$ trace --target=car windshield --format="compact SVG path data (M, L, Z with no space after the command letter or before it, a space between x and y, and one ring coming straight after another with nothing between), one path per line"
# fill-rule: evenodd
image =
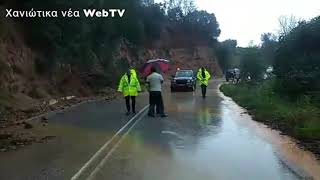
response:
M176 77L192 77L193 75L192 71L180 71L176 72Z

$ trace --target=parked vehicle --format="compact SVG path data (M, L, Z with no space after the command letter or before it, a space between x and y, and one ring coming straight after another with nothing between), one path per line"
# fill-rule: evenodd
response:
M193 70L177 70L177 71L173 77L172 75L171 86L171 90L172 92L180 90L186 90L195 91L196 87L196 79Z
M240 70L237 68L233 68L235 69L228 69L225 75L226 81L229 82L230 80L235 83L240 81Z

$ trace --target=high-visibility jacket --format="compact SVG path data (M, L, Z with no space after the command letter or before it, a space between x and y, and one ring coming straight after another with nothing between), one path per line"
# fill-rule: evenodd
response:
M133 69L129 70L131 71L131 75L134 75L132 76L137 77L137 74L135 70Z
M136 74L131 74L130 79L130 84L129 82L128 75L126 74L124 75L123 75L121 79L119 84L118 91L123 93L124 97L129 96L138 96L138 92L141 91L141 87L139 82L136 76Z
M203 84L207 86L208 86L208 83L211 77L211 76L207 70L205 70L205 78L202 77L202 69L200 68L197 74L197 78L199 81L201 86Z

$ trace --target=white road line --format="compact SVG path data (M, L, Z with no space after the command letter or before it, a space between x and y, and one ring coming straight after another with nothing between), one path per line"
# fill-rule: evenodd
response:
M114 134L112 138L105 143L84 165L82 167L71 179L72 180L77 180L88 167L96 160L97 160L98 156L101 155L101 154L111 143L128 125L132 122L141 114L150 106L148 105L141 110L133 117L120 129Z
M97 173L101 170L109 158L112 154L118 147L121 143L134 127L143 117L142 115L138 120L137 119L135 123L134 121L134 123L128 130L112 148L108 153L102 160L98 165L92 172L88 178L86 179L88 180L92 180L96 177Z

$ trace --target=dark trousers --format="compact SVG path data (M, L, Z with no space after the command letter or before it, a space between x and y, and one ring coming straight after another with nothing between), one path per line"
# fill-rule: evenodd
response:
M130 112L130 99L131 97L131 102L132 112L135 112L135 96L126 96L125 98L127 111Z
M164 107L162 95L161 96L160 101L157 105L156 103L156 113L159 114L163 114L164 112Z
M207 86L203 84L201 86L202 93L202 97L206 97L206 92Z
M150 104L149 109L149 113L147 114L152 115L154 115L155 106L156 108L157 114L164 114L164 107L161 91L150 91L149 94L149 102Z

